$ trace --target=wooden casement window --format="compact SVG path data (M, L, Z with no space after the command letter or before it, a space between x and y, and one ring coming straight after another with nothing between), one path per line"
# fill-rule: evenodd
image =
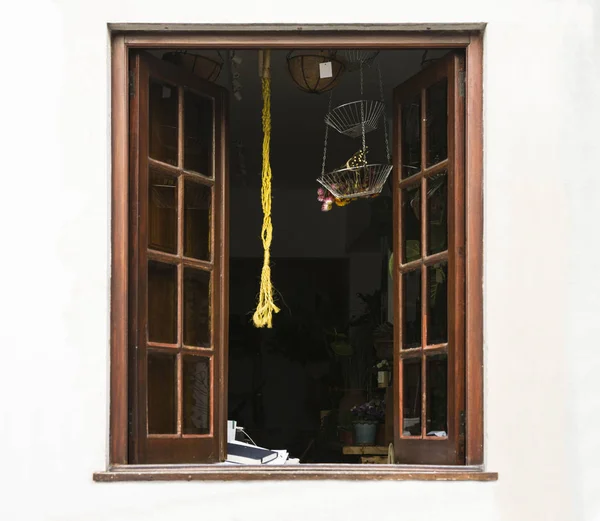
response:
M357 30L333 35L279 33L183 35L117 35L113 42L113 257L111 328L111 431L109 472L96 474L99 480L140 479L221 479L245 473L255 478L292 477L370 478L374 473L402 479L402 465L380 465L368 471L363 464L339 470L333 466L310 470L305 468L259 469L206 466L178 471L152 470L154 464L202 464L223 461L226 451L228 273L227 122L227 92L143 51L143 47L315 47L369 47L373 48L434 47L459 48L394 89L394 344L394 446L396 463L410 465L408 475L428 478L446 465L451 479L473 479L467 471L457 475L457 466L480 472L483 461L482 358L482 62L481 31L468 34L370 35ZM475 479L496 479L493 473L481 473Z
M395 227L395 306L394 395L395 401L394 444L397 461L407 463L444 464L465 464L465 377L464 366L465 304L464 138L464 59L457 54L451 53L440 62L433 64L394 90L395 159L394 170Z
M226 308L224 220L221 211L226 206L224 196L225 90L144 53L136 53L131 63L130 142L131 177L130 322L130 357L131 365L130 390L132 417L130 425L130 460L135 463L210 463L224 459L225 386L224 375L226 333L224 323Z

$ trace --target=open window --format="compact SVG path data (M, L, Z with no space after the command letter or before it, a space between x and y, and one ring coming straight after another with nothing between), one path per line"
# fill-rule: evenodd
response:
M223 424L225 341L222 310L226 307L225 266L222 259L226 242L223 222L225 162L225 90L147 54L138 52L132 60L131 137L131 247L130 350L132 371L130 382L131 409L136 412L131 421L130 452L132 462L151 463L207 463L224 460Z
M232 40L226 50L205 43L197 49L140 40L128 53L129 94L122 102L128 113L127 270L113 280L113 289L126 288L126 326L128 346L112 352L127 356L113 366L111 462L123 464L218 464L227 461L227 420L236 419L259 445L285 449L302 464L373 463L456 466L481 463L481 394L480 263L480 138L476 125L480 76L465 81L470 66L480 74L480 43L465 53L464 47L479 37L466 36L464 43L429 49L378 49L383 83L369 63L359 70L348 70L341 83L334 65L330 81L336 84L318 95L304 93L317 85L311 77L289 78L289 51L271 43L274 63L283 73L272 82L272 150L274 213L273 280L281 310L272 330L256 330L250 323L261 270L260 213L261 109L256 50ZM380 99L389 115L367 140L368 153L394 167L380 192L333 206L333 211L320 213L315 180L321 165L324 114L331 110L331 94L334 106L358 95ZM364 402L376 403L382 419L374 439L366 442L354 432L352 410ZM199 73L188 63L165 59L174 49L183 55L206 54L208 49L223 59L221 77L213 71ZM357 142L329 131L324 154L334 167L355 156ZM343 43L325 39L323 47L344 54ZM122 306L113 293L113 316ZM114 374L126 366L127 379ZM330 51L306 51L316 57Z
M396 398L395 449L398 461L409 463L464 464L465 445L464 390L465 385L464 356L465 303L464 228L464 63L461 56L451 53L439 63L434 64L395 89L395 149L394 190L397 220L395 270L398 275L395 281L395 304L396 318L394 359L396 372L394 394Z

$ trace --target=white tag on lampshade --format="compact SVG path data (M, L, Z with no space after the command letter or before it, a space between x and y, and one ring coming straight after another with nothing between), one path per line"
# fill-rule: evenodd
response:
M319 64L319 68L320 78L322 79L327 78L331 78L333 74L332 73L332 62L324 62Z

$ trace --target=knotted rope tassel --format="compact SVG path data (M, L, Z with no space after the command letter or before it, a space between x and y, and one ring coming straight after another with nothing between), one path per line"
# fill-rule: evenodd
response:
M262 115L262 123L263 133L261 201L263 213L263 220L261 235L264 251L264 259L261 276L259 296L257 306L253 316L253 322L256 327L272 327L272 314L280 311L274 301L274 290L271 279L270 258L270 250L273 234L273 229L271 217L271 204L272 200L271 185L272 175L270 161L271 114L270 105L271 89L270 66L270 51L266 50L262 56L263 60L261 69L263 106Z

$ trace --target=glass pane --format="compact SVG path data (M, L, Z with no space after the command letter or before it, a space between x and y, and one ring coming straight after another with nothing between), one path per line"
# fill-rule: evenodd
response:
M148 340L152 342L160 342L173 344L177 343L177 267L173 265L149 260L148 267Z
M148 352L147 379L148 434L167 434L176 433L177 400L176 395L176 356L167 354Z
M148 247L153 249L170 253L177 253L177 180L175 176L163 173L151 167L149 179L149 216Z
M428 292L427 290L428 309L427 344L430 345L444 343L448 341L448 305L447 288L448 266L446 262L433 265L428 267L427 278Z
M184 186L184 239L184 255L190 257L202 260L210 260L211 224L211 188L202 184L186 179Z
M402 349L416 348L421 346L421 270L416 270L403 274L403 284L402 288L403 294L403 306L402 310L403 324Z
M184 110L185 114L184 133L184 168L188 170L192 170L207 176L212 176L213 141L213 104L212 99L204 97L188 91L186 91L184 97Z
M173 165L177 166L178 146L178 100L177 89L170 85L151 79L150 84L149 115L149 128L150 132L149 149L149 153L151 158Z
M210 432L210 426L209 422L210 414L210 372L209 359L204 357L192 356L187 355L183 357L183 434L205 434Z
M447 170L433 176L427 180L427 235L428 233L427 254L429 255L447 250L448 246L448 228L447 224L448 208L448 183Z
M413 101L402 106L402 134L402 179L417 173L421 170L421 105L420 94L413 99Z
M403 247L403 263L421 258L421 220L420 187L418 186L402 190L402 225Z
M189 346L206 347L210 346L211 341L210 328L210 319L211 315L210 302L210 272L200 270L191 268L184 268L184 300L183 304L184 312L184 344Z
M426 361L427 403L427 436L447 436L447 404L448 400L447 391L447 354L441 354L427 357Z
M448 119L447 112L447 80L446 78L426 89L426 123L427 167L435 164L447 158L448 157L447 126Z
M421 403L422 399L421 392L421 358L411 358L409 359L404 359L402 363L402 385L403 389L402 393L403 399L403 435L421 436Z

